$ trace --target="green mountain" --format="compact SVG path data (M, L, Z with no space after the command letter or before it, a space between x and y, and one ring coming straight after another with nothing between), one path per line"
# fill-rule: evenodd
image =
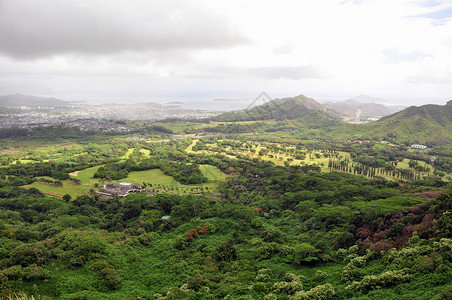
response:
M220 115L214 118L215 121L250 121L273 120L292 120L310 116L314 113L318 117L330 119L331 117L335 118L339 118L338 113L332 109L325 106L317 102L313 99L302 95L300 95L295 97L276 99L264 104L245 110L233 112L228 112Z
M70 102L54 98L42 97L33 96L29 95L17 94L9 95L0 96L0 107L7 107L30 106L60 106L69 105Z
M373 124L374 129L370 130L369 135L375 138L383 138L396 139L401 142L427 144L428 145L443 145L452 143L452 100L443 106L430 104L418 107L412 106L392 115L383 118Z

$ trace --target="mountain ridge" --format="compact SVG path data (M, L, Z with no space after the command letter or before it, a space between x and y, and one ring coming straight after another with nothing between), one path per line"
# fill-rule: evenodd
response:
M212 119L215 121L260 121L276 119L277 120L291 120L301 118L305 115L310 113L310 111L317 111L329 118L339 119L340 115L335 111L328 107L315 101L315 100L304 95L300 95L293 97L281 98L275 99L260 105L244 110L224 113Z
M70 105L71 102L50 97L42 97L27 95L16 93L17 94L6 95L0 96L0 106L5 107L31 106L59 106Z
M389 138L400 139L406 142L434 145L443 145L452 143L452 100L445 105L428 104L421 106L411 106L399 112L382 118L373 124L376 128L370 131L371 136L382 138Z

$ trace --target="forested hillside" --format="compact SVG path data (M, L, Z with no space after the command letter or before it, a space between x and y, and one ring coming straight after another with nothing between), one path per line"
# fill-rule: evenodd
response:
M423 144L444 145L450 145L452 141L452 101L449 101L446 105L442 106L438 105L426 105L419 107L410 107L393 115L385 117L375 123L375 129L369 132L372 137L389 138L402 142L419 143Z
M317 102L313 99L300 94L299 96L288 98L275 99L261 105L253 107L244 111L228 112L213 118L216 121L246 121L269 120L273 119L278 120L290 120L312 116L314 115L318 118L330 119L330 117L339 118L339 113L333 109L327 107Z
M422 155L416 156L401 148L395 153L375 145L373 150L364 145L336 145L310 142L296 146L240 140L205 139L201 142L189 138L167 141L157 137L103 137L103 145L94 144L97 135L87 135L52 146L32 142L9 140L8 145L24 145L24 150L5 149L3 153L0 188L1 272L2 293L6 295L25 295L43 299L396 299L448 299L452 289L452 235L451 221L452 192L450 184L438 177L412 178L392 177L386 174L362 173L358 175L342 170L340 161L349 159L347 153L363 166L377 166L380 161L405 163L403 156L411 156L410 171L420 165L426 173ZM115 179L141 184L149 193L131 194L125 197L102 196L96 192L107 182Z

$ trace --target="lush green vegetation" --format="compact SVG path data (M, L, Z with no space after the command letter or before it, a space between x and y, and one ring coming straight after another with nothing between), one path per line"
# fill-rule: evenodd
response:
M373 141L371 135L379 133L375 124L359 127L341 122L316 110L299 110L289 119L277 114L280 106L269 104L266 110L253 109L255 120L246 119L240 114L226 115L241 122L168 122L150 125L139 124L142 131L127 135L84 133L64 127L34 129L31 133L3 132L4 137L16 136L0 141L0 280L2 296L14 299L15 295L45 299L392 299L449 299L452 294L452 197L450 145L441 142L426 150L414 150L400 135ZM125 196L102 196L96 192L110 181L138 183L146 192ZM154 133L213 133L209 136L158 136ZM300 98L290 104L316 105L308 99ZM330 140L341 128L347 131ZM444 117L440 127L447 128Z

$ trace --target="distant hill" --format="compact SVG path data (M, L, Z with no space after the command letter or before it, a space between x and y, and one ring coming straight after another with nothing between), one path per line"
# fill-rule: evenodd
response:
M0 96L0 106L5 107L31 106L62 106L71 104L71 102L57 99L55 98L40 97L28 95L17 94L10 95Z
M312 111L320 112L320 114L316 114L318 117L322 115L329 119L332 117L335 118L339 118L339 114L334 110L323 105L310 98L300 94L299 96L272 100L264 104L245 110L233 112L227 112L213 118L216 121L246 121L269 120L290 120L302 118L304 116L311 115Z
M361 118L370 118L381 117L389 115L397 112L401 110L401 107L392 107L386 106L382 104L373 103L369 103L362 101L356 99L363 99L363 97L355 97L355 98L339 102L329 102L324 105L337 111L343 115L348 118L355 118L356 114L359 109L361 110L360 115ZM375 99L373 98L365 98L368 100Z
M376 128L370 132L370 136L383 138L385 137L394 138L401 142L419 143L421 144L444 145L452 142L452 100L443 106L430 104L418 107L412 106L392 115L385 117L374 123Z

